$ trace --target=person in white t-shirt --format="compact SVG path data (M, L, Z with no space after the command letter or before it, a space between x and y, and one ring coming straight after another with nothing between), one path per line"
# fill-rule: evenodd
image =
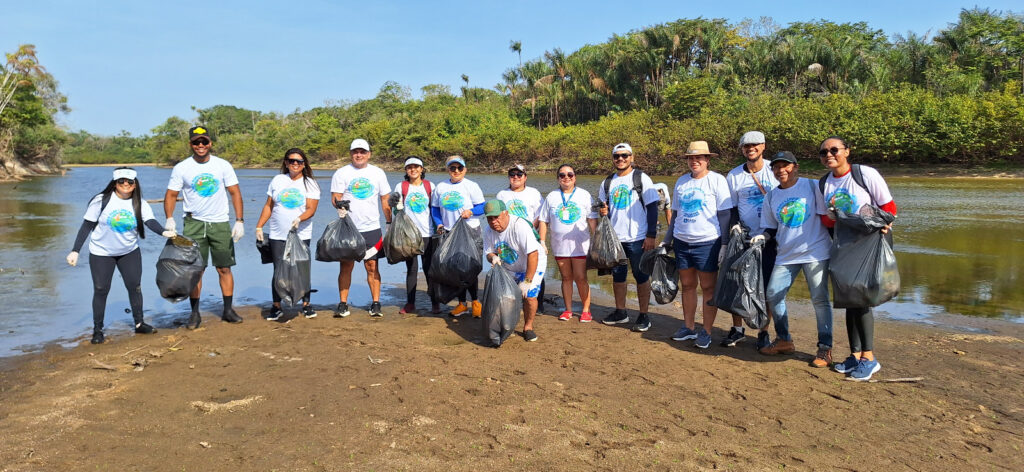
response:
M526 185L528 178L525 166L516 164L508 169L509 187L498 192L495 198L504 202L510 214L521 217L531 223L534 228L538 228L538 220L539 212L542 202L542 196L538 190ZM545 289L545 284L542 279L538 298L538 311L543 312Z
M482 250L482 240L480 234L480 222L479 217L483 215L484 199L483 194L478 184L465 178L467 170L466 162L461 156L453 155L447 159L446 166L449 173L449 179L438 182L432 193L431 204L432 219L437 233L442 233L451 230L459 219L466 219L469 227L474 231L479 245L478 250ZM472 316L481 317L482 306L478 300L478 281L473 280L467 290L471 301ZM455 318L467 312L466 297L463 293L459 298L459 304L448 313Z
M733 206L727 182L721 174L710 170L710 158L719 155L709 151L707 141L694 141L689 144L685 155L690 172L680 177L674 186L671 230L666 233L665 244L671 243L675 252L684 319L684 324L671 338L678 341L694 339L696 348L708 348L711 342L711 332L718 308L708 303L712 300L717 280L719 254L728 219L729 211ZM704 325L698 330L694 329L697 306L697 287L699 282L703 300L702 311Z
M91 342L96 345L104 342L104 332L105 307L115 267L120 273L128 293L136 333L145 334L156 333L155 329L143 321L143 302L141 286L142 266L138 241L145 238L144 225L154 232L171 238L176 234L160 226L156 221L150 206L143 198L136 171L127 167L120 167L114 170L112 179L102 191L90 200L81 226L71 252L65 258L69 266L76 266L82 246L89 239L89 263L94 289L92 303L94 327Z
M832 362L832 312L829 300L828 275L831 241L821 217L828 213L825 201L815 181L798 177L799 166L795 157L790 151L778 152L771 160L770 167L780 184L766 195L760 225L764 232L751 238L751 244L763 243L766 237L777 240L778 250L776 261L766 292L766 299L774 320L777 337L772 343L760 349L760 353L768 355L794 353L795 347L789 329L785 298L800 271L804 273L817 321L818 341L815 358L810 364L815 367L828 367Z
M210 260L217 271L223 298L222 321L240 324L243 320L232 308L234 283L231 266L235 265L234 245L244 236L243 213L243 202L236 174L230 163L211 154L212 139L204 126L197 126L189 129L189 141L194 155L174 165L164 198L164 208L167 219L165 226L169 231L175 231L174 209L179 192L183 197L183 235L197 241L205 265ZM202 286L202 278L189 296L191 313L185 328L194 330L200 326L199 298ZM235 211L236 220L232 228L228 226L229 215L228 196Z
M281 166L281 173L274 177L268 186L267 197L256 226L256 240L262 244L266 236L263 229L265 224L269 222L269 242L275 270L283 261L286 240L290 231L295 230L308 249L312 235L312 218L317 208L321 192L320 188L315 180L307 156L301 148L292 148L285 152ZM276 321L284 315L281 305L281 298L271 282L272 306L268 320ZM302 313L307 319L314 318L317 314L310 304L310 294L306 293L302 298ZM310 274L307 266L306 275Z
M366 242L367 252L363 262L372 299L369 311L371 317L383 317L379 300L380 296L381 283L377 260L380 255L383 240L380 219L382 209L387 223L391 222L391 210L388 204L388 198L391 188L383 170L369 163L371 156L370 145L365 139L354 139L350 146L351 163L337 170L332 178L331 189L332 202L338 207L339 217L350 216ZM340 301L335 310L335 317L342 318L349 315L348 298L354 261L341 261L338 280L339 294ZM342 201L348 201L348 210L340 207Z
M590 193L584 189L577 187L575 170L571 165L563 164L556 170L559 189L549 193L540 208L538 217L539 221L538 230L542 244L545 240L550 228L551 240L551 249L561 276L561 288L565 308L558 320L567 321L572 318L572 287L574 282L581 298L582 308L580 315L580 322L589 322L593 319L590 311L591 297L586 267L586 256L589 250L591 237L597 223L597 213L593 211L593 201Z
M405 212L412 218L423 237L424 252L421 256L424 274L429 288L431 279L430 272L434 247L430 243L433 228L430 207L430 196L434 186L426 179L422 160L416 156L411 156L405 160L405 173L403 181L396 184L389 203L393 203L393 208L401 200ZM401 309L400 313L410 313L415 312L415 298L419 267L416 257L406 261L406 284L407 298L405 306ZM428 290L431 296L432 314L440 314L440 306L434 298L432 292Z
M523 298L524 340L532 342L538 339L533 326L537 309L537 298L539 294L540 282L543 279L546 265L546 253L531 225L524 219L510 214L501 200L493 199L486 203L485 209L488 225L484 230L484 245L486 249L488 261L493 265L500 265L512 272L519 285Z

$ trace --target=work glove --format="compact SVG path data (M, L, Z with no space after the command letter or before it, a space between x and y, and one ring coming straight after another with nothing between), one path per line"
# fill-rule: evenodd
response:
M734 224L730 229L730 234L738 234L742 232L743 228L741 224Z
M173 217L170 217L166 219L166 220L164 228L165 232L175 232L176 230L176 225L175 221Z
M293 222L292 220L291 227L293 229L297 229L301 222L302 221L301 218L296 218Z
M72 251L67 255L66 260L66 262L71 266L76 266L79 257L79 253L76 251Z
M339 218L345 218L348 214L348 210L345 208L339 208L338 210L338 214Z
M836 221L837 221L838 217L837 215L836 208L830 206L827 211L827 215L831 220Z
M264 240L264 233L262 228L258 226L255 230L255 234L256 240L257 242L262 243Z
M244 235L244 226L242 221L236 221L231 232L232 239L236 243L241 240Z
M758 243L763 244L766 242L766 236L762 234L760 234L753 237L752 237L750 241L751 245L758 244Z
M176 232L173 228L169 229L165 227L164 231L160 234L164 237L167 238L173 238L177 236Z
M393 192L389 195L388 202L389 206L400 210L402 209L401 200L401 193L397 192Z
M532 287L530 282L528 282L524 280L524 281L519 283L518 285L521 291L523 297L526 298L528 297L528 294Z

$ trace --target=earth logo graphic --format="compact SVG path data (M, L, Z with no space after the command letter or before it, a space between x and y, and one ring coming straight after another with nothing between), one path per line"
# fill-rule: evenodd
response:
M515 199L506 202L508 212L513 215L518 216L521 218L529 220L528 214L524 203L521 200Z
M375 190L373 185L370 180L364 177L360 177L355 179L350 183L348 191L356 198L360 200L364 200L371 197Z
M455 191L449 191L442 196L440 201L441 205L445 210L452 211L457 211L463 209L464 203L463 195L459 192Z
M801 226L806 221L807 213L807 206L805 200L801 198L789 198L779 208L777 215L778 221L787 227L794 228Z
M632 202L632 188L624 184L621 184L612 189L610 199L612 206L617 209L626 209Z
M517 252L506 242L496 242L494 253L501 259L504 264L514 264L518 260L519 256Z
M427 210L428 202L428 198L422 193L417 192L409 194L406 200L406 207L413 213L420 214Z
M282 206L288 209L293 209L301 207L305 202L305 197L297 188L287 188L279 194L279 201Z
M132 212L124 209L119 209L112 212L108 215L107 223L114 232L119 233L123 233L134 230L137 224L136 219Z
M856 197L846 189L840 188L835 191L828 199L830 206L842 210L847 213L853 213L858 209Z
M202 197L209 197L215 194L220 189L220 181L211 174L209 173L204 173L196 176L192 181L192 187L197 194Z
M690 189L685 191L685 192L680 199L680 207L685 217L693 217L699 214L704 205L704 192L699 189Z
M569 202L564 204L558 209L557 214L558 219L564 224L572 224L579 220L582 213L578 205L574 202Z

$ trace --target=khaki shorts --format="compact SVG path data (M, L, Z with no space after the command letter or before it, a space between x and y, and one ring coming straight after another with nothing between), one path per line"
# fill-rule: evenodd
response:
M232 239L229 222L209 223L186 216L184 222L183 235L195 240L198 244L205 267L211 257L213 266L217 268L231 267L236 264L235 260L234 243Z

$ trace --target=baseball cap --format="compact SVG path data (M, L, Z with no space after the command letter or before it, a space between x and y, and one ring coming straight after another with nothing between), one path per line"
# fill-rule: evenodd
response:
M445 166L447 167L449 165L453 163L458 163L465 167L469 167L466 164L465 160L460 156L455 155L450 157L449 158L446 162Z
M742 146L746 144L765 144L765 137L763 133L759 131L748 131L742 136L738 145Z
M136 170L128 168L122 169L115 169L113 172L112 180L117 180L123 178L135 180L137 175Z
M496 199L491 200L487 201L484 207L484 215L489 217L498 216L503 212L507 210L505 203L503 201Z
M770 166L777 162L786 162L794 164L798 164L798 163L793 153L789 151L782 151L777 153L772 157L770 161Z
M403 167L406 167L410 165L417 165L422 167L423 163L421 159L415 156L413 156L408 158L405 162Z
M620 151L625 151L629 153L629 154L633 154L633 151L631 147L628 143L619 143L613 147L612 154L614 154Z
M524 165L518 164L516 164L508 168L508 172L510 172L516 170L523 172L525 175L526 171Z
M201 126L196 126L189 129L189 141L191 142L200 137L205 137L208 139L212 140L209 135L208 131L205 127Z
M370 146L366 140L361 138L353 140L350 146L350 150L363 149L370 152Z

